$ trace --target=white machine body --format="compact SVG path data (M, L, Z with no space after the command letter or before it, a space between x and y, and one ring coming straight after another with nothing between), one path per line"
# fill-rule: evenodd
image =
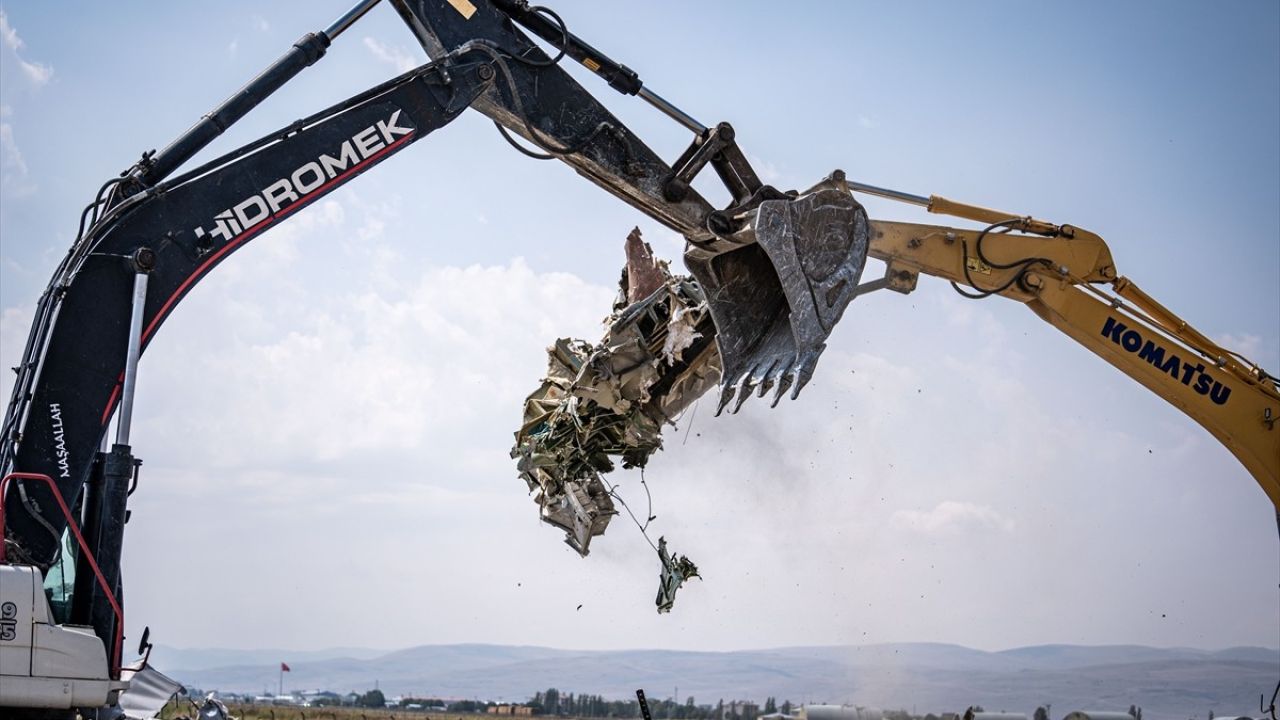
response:
M57 625L52 622L50 609L43 591L43 578L36 568L23 565L0 565L0 707L21 707L59 709L79 707L98 707L112 703L117 693L127 687L129 683L111 680L105 647L89 626Z

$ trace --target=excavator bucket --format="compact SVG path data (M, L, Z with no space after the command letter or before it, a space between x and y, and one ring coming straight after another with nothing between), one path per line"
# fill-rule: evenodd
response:
M730 238L741 246L718 254L695 247L685 254L686 263L703 288L715 325L723 370L717 415L733 402L733 413L754 393L761 397L772 390L774 406L789 389L793 400L810 379L827 338L857 290L868 252L869 224L865 210L850 194L842 173L838 172L801 195L762 201L742 229Z

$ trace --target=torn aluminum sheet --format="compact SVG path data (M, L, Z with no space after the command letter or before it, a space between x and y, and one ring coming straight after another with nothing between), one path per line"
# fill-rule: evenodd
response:
M662 566L662 571L659 577L659 588L656 600L658 614L670 612L673 606L676 592L686 580L696 577L700 578L697 567L685 556L668 553L665 537L660 537L657 550Z
M183 685L154 669L143 657L134 663L121 669L121 678L130 684L119 696L118 705L126 719L133 720L152 720L158 717L170 700L183 690Z
M565 531L567 544L586 557L592 537L603 534L617 509L601 475L614 470L614 459L620 458L624 468L644 467L649 457L661 447L661 430L720 379L720 367L714 327L701 287L689 277L671 275L666 263L656 259L636 228L626 241L627 265L622 274L619 297L606 321L606 336L597 344L562 337L549 348L548 372L540 387L525 400L523 421L511 454L539 506L542 520Z

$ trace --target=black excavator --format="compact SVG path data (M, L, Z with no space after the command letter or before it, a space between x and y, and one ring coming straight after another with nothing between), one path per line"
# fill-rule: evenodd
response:
M81 215L77 237L40 298L0 433L3 544L0 558L0 709L53 716L119 714L117 700L134 668L123 668L122 546L129 502L141 465L129 442L138 359L179 301L223 260L258 235L473 108L492 119L503 138L526 156L563 161L588 179L686 239L684 259L712 325L700 350L663 371L678 376L706 352L715 352L721 411L755 395L796 396L811 378L828 336L853 297L872 290L912 291L919 272L938 275L981 295L999 294L1020 301L1203 424L1239 458L1276 503L1280 503L1280 430L1273 429L1280 402L1274 379L1240 356L1217 346L1118 276L1102 239L1080 228L855 182L837 170L805 190L780 190L764 183L752 168L728 123L706 126L647 87L636 73L574 35L556 12L521 0L388 0L432 61L209 161L189 167L197 153L266 98L325 55L327 48L380 1L362 0L325 29L302 36L283 56L158 153L150 150L120 175L105 182ZM692 133L688 149L668 163L564 71L565 61L578 62L618 92L641 99ZM983 231L871 221L854 193L873 194L988 225ZM729 192L729 205L716 208L693 187L693 180L709 167ZM886 261L886 277L862 283L867 256ZM692 394L661 408L667 417L692 400ZM1106 284L1124 303L1095 298Z

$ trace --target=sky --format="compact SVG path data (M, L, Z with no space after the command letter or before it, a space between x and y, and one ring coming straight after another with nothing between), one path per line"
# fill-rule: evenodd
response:
M1272 504L1242 466L1200 426L1009 300L968 301L929 277L909 296L877 292L850 305L804 394L773 409L753 401L739 415L714 418L709 397L680 421L646 471L657 534L698 563L703 577L682 588L673 614L654 613L658 560L624 515L580 558L543 524L508 455L524 400L545 371L544 348L559 336L597 339L614 294L626 233L636 225L659 254L677 261L682 239L559 165L517 155L479 113L470 113L248 244L190 292L141 361L132 447L145 462L125 538L126 632L172 646L308 649L476 642L583 648L745 649L790 645L926 641L993 649L1048 643L1190 646L1280 645L1280 547ZM764 180L784 189L807 187L838 167L860 182L957 199L1088 228L1107 238L1120 271L1200 329L1274 371L1280 363L1280 6L1273 2L1198 3L597 3L563 0L553 5L575 33L636 71L649 87L708 125L727 119ZM16 364L38 295L74 236L80 210L103 181L169 141L288 48L345 11L346 0L299 3L71 3L4 0L0 13L0 362ZM385 2L337 40L326 56L198 156L208 159L427 60ZM691 139L680 126L574 68L570 71L665 158L674 159ZM937 221L910 207L863 197L873 218ZM621 496L644 507L638 472L618 472Z

